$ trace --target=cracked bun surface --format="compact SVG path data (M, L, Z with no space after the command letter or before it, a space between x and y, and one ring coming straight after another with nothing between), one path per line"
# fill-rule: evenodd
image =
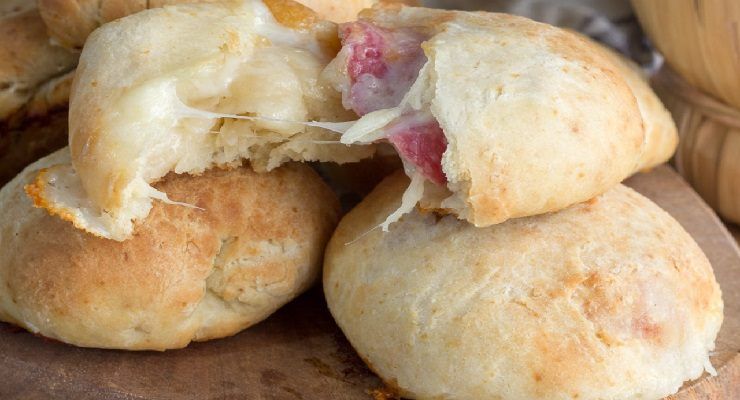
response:
M41 335L79 346L136 350L161 350L185 347L190 341L200 341L232 335L262 320L309 287L318 276L324 247L338 219L338 203L333 193L308 166L293 163L260 175L245 166L229 170L213 169L199 176L170 175L156 185L179 201L191 203L201 209L157 202L148 217L137 225L130 240L119 242L95 237L62 220L34 207L22 189L41 168L69 160L67 147L31 165L0 191L0 240L6 249L0 257L0 319L20 326Z
M399 202L409 180L398 173L387 179L341 221L327 248L324 267L324 291L333 316L359 354L380 377L403 396L418 399L658 399L677 391L683 382L713 370L708 358L723 318L721 294L710 265L700 248L675 220L650 201L622 184L593 200L550 214L513 220L488 228L477 228L454 217L414 211L391 226L387 234L374 229Z

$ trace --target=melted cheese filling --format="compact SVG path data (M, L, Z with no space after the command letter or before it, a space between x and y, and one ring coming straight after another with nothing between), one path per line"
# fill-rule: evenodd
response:
M395 147L404 164L406 172L411 178L411 184L404 194L400 208L390 215L381 226L385 232L391 223L396 221L412 209L423 198L425 179L443 187L448 183L442 167L442 158L447 148L447 141L443 131L430 111L431 97L427 59L420 44L428 37L414 28L390 30L382 28L365 21L343 24L340 30L343 46L339 55L325 70L324 77L333 84L335 89L342 92L343 105L363 117L342 135L341 142L349 144L388 141Z
M99 128L104 133L74 148L72 165L49 169L38 184L42 198L37 203L71 221L81 228L103 237L124 241L133 231L133 222L149 215L152 199L170 202L166 195L150 185L170 173L199 173L216 165L235 165L248 158L256 170L268 171L290 160L335 160L330 151L314 145L326 145L340 153L351 151L337 139L351 124L352 115L341 108L339 95L330 88L319 85L319 76L332 55L324 52L313 33L290 29L277 23L267 7L259 1L244 1L224 17L224 29L210 29L204 45L177 45L161 65L149 64L126 85L111 82L103 89L108 100L100 111ZM207 23L210 17L199 20L195 11L183 24ZM106 156L104 171L93 166ZM97 75L90 75L83 78L93 82ZM193 9L211 5L194 5ZM176 27L181 30L190 25Z

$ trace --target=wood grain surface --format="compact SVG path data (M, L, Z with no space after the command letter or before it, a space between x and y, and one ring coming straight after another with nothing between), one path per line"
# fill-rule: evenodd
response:
M325 306L320 288L316 287L263 322L234 337L210 342L193 344L186 349L161 353L109 351L77 348L40 338L6 325L0 325L0 399L213 399L371 399L371 391L383 388L379 379L371 374L356 355L334 323ZM694 382L687 383L673 399L740 399L740 278L740 256L737 245L723 224L675 172L665 166L629 180L628 184L654 200L676 218L698 242L712 263L723 291L725 319L712 360L719 373L716 377L705 376Z

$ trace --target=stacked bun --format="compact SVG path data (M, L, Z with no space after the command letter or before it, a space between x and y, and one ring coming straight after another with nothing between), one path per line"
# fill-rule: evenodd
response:
M19 250L0 259L0 317L46 336L83 346L161 350L234 333L263 319L314 282L326 242L338 218L336 198L304 162L351 163L394 149L404 168L388 178L341 221L324 256L324 289L330 311L359 354L387 384L408 397L469 399L658 398L676 391L682 383L712 369L708 356L722 320L721 295L706 257L679 224L648 200L619 184L625 177L664 162L676 148L676 126L634 66L582 36L519 17L383 5L363 12L357 21L337 25L288 0L241 0L177 5L142 11L100 26L85 42L70 97L69 148L36 162L1 190L0 241Z
M618 183L625 177L668 160L676 145L676 129L668 114L635 67L581 36L520 18L496 14L449 12L419 9L375 10L363 13L356 29L344 38L342 68L353 69L359 34L368 37L407 30L422 33L427 62L398 106L368 113L341 138L345 143L386 138L398 147L411 180L399 173L386 179L341 221L326 251L323 280L327 303L337 323L368 366L402 397L427 399L658 399L676 392L684 382L714 371L708 358L723 319L721 294L706 256L680 225L651 201ZM441 126L447 148L433 159L418 157L418 149L435 149L430 120ZM343 85L356 100L366 74ZM396 126L412 114L426 122L399 131ZM415 135L407 151L393 135Z
M295 146L286 148L278 163L266 172L256 155L252 164L238 159L215 163L188 174L162 174L151 185L167 194L168 201L153 203L125 242L96 237L32 205L43 203L37 187L28 185L53 172L53 166L71 165L73 152L65 148L29 166L0 190L0 241L9 249L0 260L0 318L44 336L80 346L137 350L161 350L183 347L189 343L232 335L258 322L311 286L319 276L324 247L337 221L339 206L335 195L309 166L290 162L308 141L298 141ZM156 124L125 114L125 108L103 107L116 93L108 88L113 81L147 72L146 63L163 69L168 58L173 60L168 68L185 68L187 59L203 66L210 51L221 52L221 44L247 58L249 51L260 51L259 60L247 59L245 69L262 70L281 57L279 46L247 31L262 22L265 30L297 40L283 45L282 53L296 62L276 71L290 89L306 85L306 97L287 92L247 90L253 97L235 99L271 112L287 112L296 108L313 116L326 112L349 114L330 100L340 97L314 85L310 74L318 75L333 43L327 38L335 25L320 20L311 10L292 2L241 1L210 5L183 5L150 10L105 26L90 39L72 85L70 123L74 133L79 123L118 115L125 124L127 117L138 123L127 134ZM179 53L176 46L156 52L148 59L135 58L147 53L147 40L164 43L183 41L183 36L162 36L158 30L171 23L173 33L186 32L200 23L212 25L213 33L200 29ZM127 158L123 148L110 149L90 167L102 170L115 159L132 166L136 159ZM127 59L139 65L124 66L115 58L104 59L109 51L119 57L128 49ZM137 167L150 177L160 159ZM66 129L46 125L44 129L66 139ZM51 178L47 186L83 190ZM343 150L347 153L367 154L369 147ZM101 191L114 178L111 174L102 180ZM91 203L87 196L79 196L77 205ZM282 131L261 132L269 139ZM240 87L245 90L256 87L245 81ZM265 160L269 154L266 146L260 147ZM90 143L83 143L80 150L87 153ZM107 41L111 34L125 37ZM165 147L162 158L173 151ZM270 140L247 138L262 143ZM194 149L198 143L184 143Z
M169 175L156 185L176 200L193 204L196 208L157 203L130 240L119 242L95 237L33 206L23 189L41 169L69 159L69 150L64 148L28 167L0 191L0 241L8 250L0 258L0 318L42 335L79 346L136 350L161 350L183 347L192 341L200 341L232 335L262 320L312 285L318 277L324 246L338 219L338 203L333 193L308 166L293 163L264 174L258 174L246 166L228 170L214 169L199 176Z
M214 2L218 0L106 0L102 1L78 0L4 0L0 6L0 54L8 55L0 64L0 159L0 184L5 184L31 162L65 145L67 133L67 109L71 86L80 51L90 33L102 24L148 9L183 3ZM376 0L339 1L333 0L305 0L299 2L313 8L321 18L341 23L353 19L359 11L374 4ZM267 2L280 6L291 2L277 0Z

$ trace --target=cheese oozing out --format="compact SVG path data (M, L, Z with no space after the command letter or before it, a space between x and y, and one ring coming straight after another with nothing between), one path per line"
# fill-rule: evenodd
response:
M268 171L288 161L321 161L352 162L372 155L372 147L348 146L339 142L337 134L348 130L354 115L342 108L340 94L318 81L321 73L335 53L318 39L325 33L331 34L335 26L327 23L308 29L293 29L279 23L265 4L257 0L243 2L184 5L146 11L100 29L86 45L76 83L78 89L70 105L70 113L78 115L70 126L71 164L48 168L28 190L37 205L74 223L77 227L105 238L124 241L133 231L134 223L148 216L152 200L170 201L166 194L155 189L152 184L171 172L196 174L214 166L236 165L247 159L255 170ZM148 32L165 23L169 24L169 34L156 37L123 33L125 24L129 30ZM110 52L105 44L115 39L124 42ZM144 40L151 52L139 52L140 40Z
M447 181L440 162L448 146L443 131L429 110L430 98L426 57L420 44L429 36L417 29L385 29L364 21L341 25L339 31L343 45L340 53L332 62L313 34L279 25L266 6L258 0L244 0L239 9L209 16L219 23L200 33L203 41L192 47L186 39L160 46L168 49L163 65L155 57L127 76L124 84L94 74L112 75L109 69L83 69L77 84L88 89L70 108L88 112L88 104L95 104L100 115L98 127L79 127L79 131L103 131L99 137L75 140L71 132L72 165L49 168L30 188L36 204L88 231L106 238L124 240L132 234L134 222L148 216L152 200L173 202L151 185L169 173L198 173L217 165L232 165L246 158L256 170L270 170L289 160L351 162L370 156L373 150L366 146L349 146L385 140L397 148L412 182L401 208L383 224L383 228L413 208L423 197L425 181L444 186ZM209 22L187 11L175 19L184 35ZM353 118L339 104L361 116L358 121L338 122ZM324 84L326 76L338 92ZM111 68L116 68L115 60L107 60ZM118 28L114 24L100 35ZM187 7L218 7L204 4Z

